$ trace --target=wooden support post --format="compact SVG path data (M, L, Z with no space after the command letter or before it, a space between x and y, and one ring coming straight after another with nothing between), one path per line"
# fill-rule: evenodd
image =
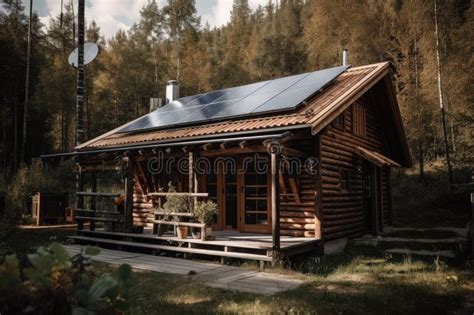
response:
M193 179L194 177L193 188L194 188L193 190L196 195L199 191L198 182L198 177L193 165ZM196 209L198 200L197 196L195 196L194 199L194 210ZM193 158L193 162L194 164L194 158L196 158L196 156L194 156Z
M383 185L382 181L384 168L379 166L378 171L379 169L378 184L378 199L380 215L379 220L380 221L379 230L380 233L383 233L384 223L384 211L383 192Z
M131 233L133 229L133 186L134 170L133 159L130 157L124 159L126 164L125 190L125 207L124 211L125 233Z
M471 258L474 257L474 193L472 193L470 194L471 208L471 212L470 229L471 247Z
M390 226L393 226L394 222L394 216L392 202L393 195L392 194L391 175L392 174L391 169L392 168L387 168L387 181L388 199L388 203L389 219L390 223L389 221Z
M277 258L280 252L280 222L279 199L279 179L278 181L279 172L278 153L271 152L271 203L272 227L272 240L273 258Z
M314 175L315 195L315 200L314 215L315 235L315 239L323 240L323 221L322 198L322 185L321 162L320 164L321 156L321 140L319 134L316 139L315 153L318 160L317 171Z
M371 163L370 166L371 170L370 171L371 184L370 182L371 188L371 199L372 223L373 225L372 230L372 234L374 235L378 235L378 199L377 178L377 166Z
M97 192L97 173L95 172L94 171L91 175L91 192ZM91 213L91 217L95 217L96 205L96 200L97 196L91 196L91 205L90 203L91 210L95 211ZM95 230L95 221L91 221L90 224L90 230L93 231Z
M83 191L84 183L84 174L83 174L81 166L78 164L76 164L78 168L76 176L76 192ZM84 207L84 196L80 195L76 195L76 209L83 209ZM84 224L83 220L78 220L78 224L77 226L78 230L83 230Z

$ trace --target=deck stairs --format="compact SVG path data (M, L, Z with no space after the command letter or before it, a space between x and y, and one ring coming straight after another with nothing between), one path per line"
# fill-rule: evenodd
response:
M365 245L376 246L392 257L405 257L409 256L427 260L439 259L451 263L456 263L461 261L466 256L468 248L467 239L467 229L451 228L439 227L441 228L392 228L387 230L381 235L376 237L369 235L356 239L352 241L354 245Z

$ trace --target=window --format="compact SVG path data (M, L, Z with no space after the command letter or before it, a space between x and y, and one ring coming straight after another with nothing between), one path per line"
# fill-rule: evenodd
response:
M366 111L364 106L357 103L353 105L352 118L353 116L353 133L356 135L361 136L365 136L366 134Z
M345 124L345 120L344 113L343 113L338 116L337 117L334 122L334 125L339 128L344 129Z
M340 187L341 191L349 191L350 185L350 171L347 169L341 169L340 172Z

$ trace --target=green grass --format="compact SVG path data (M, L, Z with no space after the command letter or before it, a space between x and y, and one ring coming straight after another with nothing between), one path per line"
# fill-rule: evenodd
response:
M269 272L284 274L305 280L305 284L298 288L272 296L267 296L234 292L210 288L196 281L193 276L182 276L140 271L134 272L135 283L130 293L131 308L128 313L133 314L163 313L170 314L190 313L194 314L217 313L268 313L297 312L302 313L383 314L445 314L462 308L463 296L470 290L474 290L474 276L469 271L430 262L413 261L409 259L394 261L383 256L375 247L348 247L344 253L332 256L307 258L293 265L293 271L283 267L270 269ZM9 236L8 245L23 255L32 247L50 242L52 238L61 241L75 230L54 229L46 230L31 230L17 230ZM97 269L112 270L117 266L111 266L96 262ZM244 268L256 268L255 264L243 264Z

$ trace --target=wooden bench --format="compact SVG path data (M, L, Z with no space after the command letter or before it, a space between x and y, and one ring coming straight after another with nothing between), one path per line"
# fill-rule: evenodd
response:
M174 228L182 226L185 227L199 228L201 232L201 240L206 240L206 225L201 223L190 222L168 221L160 219L154 218L156 219L149 219L148 221L149 223L153 223L153 234L157 234L158 233L159 225L170 225L174 227ZM186 213L185 217L193 217L193 214L189 213ZM155 212L155 217L158 216L163 215L163 213L159 211L157 215Z
M180 218L186 218L193 219L195 214L187 212L173 212L155 211L154 218L146 221L153 224L153 234L157 234L161 224L162 225L172 225L174 228L174 234L176 234L176 227L183 226L198 228L201 230L201 239L204 240L206 239L205 224L190 222L168 221L163 218L172 216ZM156 192L154 193L150 193L147 195L151 198L157 198L158 208L161 208L162 202L162 198L166 198L168 196L183 196L187 197L192 198L197 202L197 198L207 198L209 193L198 193L164 192Z

